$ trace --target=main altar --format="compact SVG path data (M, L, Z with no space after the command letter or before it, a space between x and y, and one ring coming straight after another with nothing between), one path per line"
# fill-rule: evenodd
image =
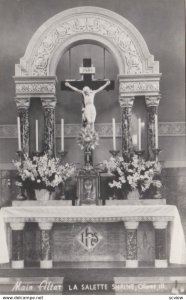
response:
M24 239L26 236L23 231L27 224L31 222L37 225L40 232L39 247L40 245L41 256L37 258L40 264L40 268L51 268L55 262L84 262L90 261L99 262L112 261L121 262L121 267L137 268L139 263L138 252L146 251L147 243L141 246L138 232L137 231L141 223L151 223L154 231L154 256L151 261L156 268L168 267L168 263L175 264L186 264L186 250L183 231L178 211L175 206L167 205L120 205L104 206L100 207L96 206L90 208L87 206L82 207L60 206L40 206L15 206L1 209L0 221L1 237L1 258L0 262L7 263L11 257L11 261L12 268L24 268ZM12 255L9 251L6 242L6 224L11 231L12 241ZM34 244L32 239L32 250L36 249L38 243ZM168 230L170 234L169 239L165 231ZM59 224L64 225L59 228ZM33 226L32 231L36 229ZM139 247L143 248L139 251Z
M5 264L10 263L11 268L21 269L38 262L40 268L54 268L57 264L65 262L120 262L121 268L137 268L144 262L156 268L167 268L172 264L186 264L186 248L184 234L178 210L175 205L167 205L162 196L161 167L159 160L158 119L158 107L161 98L159 64L150 53L144 39L135 27L122 17L104 9L88 7L67 10L53 17L42 26L31 39L24 56L16 66L14 79L16 92L15 99L18 111L17 123L18 133L18 159L14 163L17 169L17 198L12 202L12 206L2 208L0 212L0 230L1 234L0 263ZM55 109L57 104L56 89L57 82L56 69L60 58L68 49L71 68L70 50L75 44L88 42L99 44L112 53L118 66L117 84L112 80L104 78L96 80L96 69L89 57L84 59L79 71L80 79L71 78L60 82L60 86L63 91L73 91L73 98L78 92L82 97L82 123L78 131L77 140L84 162L77 166L74 161L64 161L68 157L65 142L67 133L64 117L58 127L61 148L57 150L56 139ZM116 138L118 127L113 116L110 126L112 149L103 149L111 154L110 160L101 161L97 166L94 162L94 151L97 146L102 147L102 140L99 136L101 130L97 130L95 98L96 94L104 90L111 91L116 88L121 111L121 149L117 149ZM31 151L30 126L30 103L32 98L40 99L43 111L44 129L42 146L39 147L39 127L38 120L34 120L35 152ZM143 96L145 104L147 136L143 150L142 135L143 122L139 116L137 123L137 131L134 137L131 133L133 108L134 102ZM67 196L67 189L73 181L74 195ZM131 192L137 192L137 196L130 199ZM103 197L103 189L108 190Z

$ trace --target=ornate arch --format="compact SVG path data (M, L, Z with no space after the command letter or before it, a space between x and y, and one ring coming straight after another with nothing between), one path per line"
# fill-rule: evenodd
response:
M16 65L16 76L55 76L55 71L50 66L49 62L58 60L58 55L62 54L57 50L60 48L62 53L65 45L73 43L73 40L80 41L88 39L98 40L101 44L109 44L116 51L112 52L116 59L117 64L122 63L123 68L120 67L120 75L145 74L155 74L159 73L159 66L158 62L154 61L154 57L150 53L145 41L139 31L127 20L123 17L109 10L98 7L80 7L67 10L56 15L44 23L36 32L31 39L27 47L24 57L20 59L20 64ZM117 60L119 55L122 60Z
M57 65L62 54L69 48L76 44L89 41L103 46L111 52L118 66L118 94L122 112L122 146L123 154L129 150L131 146L130 131L130 118L134 97L143 94L146 98L146 103L149 115L148 141L151 153L155 143L154 130L154 116L157 111L160 97L159 92L159 83L161 75L159 72L159 62L154 60L154 56L150 54L146 42L138 30L125 18L109 10L98 7L84 6L86 7L77 7L61 12L48 20L35 32L28 45L24 56L20 59L20 63L15 66L16 103L18 108L19 114L22 119L22 143L24 151L28 152L29 146L28 108L31 97L40 97L43 105L45 117L45 139L46 145L45 149L52 153L54 148L54 110L56 103L56 71Z

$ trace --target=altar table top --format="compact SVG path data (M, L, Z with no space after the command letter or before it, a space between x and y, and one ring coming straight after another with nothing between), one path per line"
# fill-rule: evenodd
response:
M181 264L186 264L186 246L184 234L179 213L176 206L172 205L123 205L118 206L64 206L58 207L46 206L41 206L33 207L35 206L7 207L1 208L0 213L0 232L1 236L0 259L0 263L5 263L9 261L8 248L6 238L6 223L13 222L62 222L66 223L89 222L109 222L132 221L170 221L170 252L169 259L170 263Z

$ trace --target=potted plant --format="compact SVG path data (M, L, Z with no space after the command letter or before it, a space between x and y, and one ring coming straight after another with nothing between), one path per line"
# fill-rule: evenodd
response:
M26 189L30 188L34 189L36 198L38 200L49 200L52 192L54 192L56 187L57 187L73 174L75 170L75 166L71 164L62 165L59 158L52 158L46 154L40 156L33 156L33 159L26 156L20 161L15 161L13 162L18 172L18 178L25 188Z
M127 192L128 199L138 199L142 196L144 192L150 189L151 187L160 188L162 184L158 177L161 171L161 166L159 162L153 161L146 161L143 159L139 159L137 155L133 155L131 159L126 162L123 157L118 156L112 157L108 160L104 160L102 164L106 172L113 175L114 177L113 181L109 185L112 189L118 188L116 189L121 189Z

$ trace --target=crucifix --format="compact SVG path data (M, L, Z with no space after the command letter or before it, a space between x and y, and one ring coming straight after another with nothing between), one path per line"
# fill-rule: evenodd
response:
M108 91L109 90L113 90L114 88L114 81L106 80L95 80L94 77L95 73L95 69L91 64L91 59L83 59L83 67L79 67L79 72L82 76L81 80L74 80L62 81L61 84L61 89L64 90L73 90L83 95L82 112L83 125L85 126L90 125L88 126L94 127L94 125L96 117L96 111L94 103L94 98L96 94L97 93L105 89Z

